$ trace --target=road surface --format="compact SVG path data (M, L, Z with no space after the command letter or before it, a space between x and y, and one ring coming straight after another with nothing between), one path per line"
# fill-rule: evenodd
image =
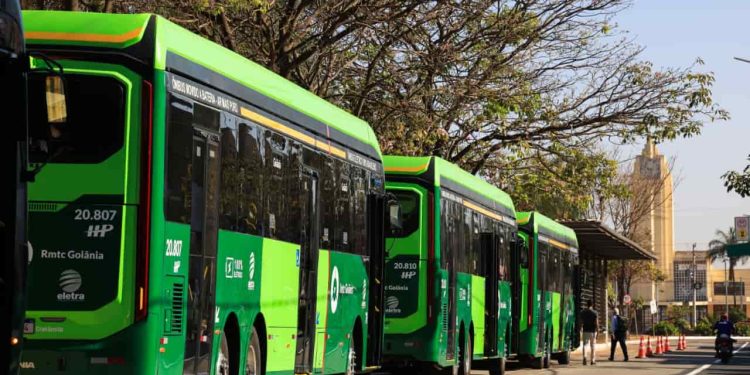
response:
M559 365L553 360L550 369L542 370L536 370L520 367L517 363L509 362L508 375L539 375L552 374L561 375L568 374L612 375L621 374L644 375L750 375L750 340L744 339L738 341L735 345L736 354L726 366L714 358L713 339L690 339L688 343L688 348L684 351L673 351L656 358L636 359L638 344L628 346L630 361L623 362L619 346L615 356L616 360L611 362L607 360L609 353L609 349L601 349L597 351L597 366L583 366L580 352L573 354L571 364L566 366ZM474 370L471 375L487 375L487 371ZM676 346L676 340L671 340L670 344Z

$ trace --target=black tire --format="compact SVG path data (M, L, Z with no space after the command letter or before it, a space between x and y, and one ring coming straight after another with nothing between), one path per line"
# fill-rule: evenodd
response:
M570 351L566 351L559 353L557 359L558 363L562 365L568 365L570 362Z
M251 332L251 337L246 358L245 369L245 375L262 375L262 351L259 338L255 329L253 328Z
M529 361L529 366L534 369L542 369L543 367L543 356L539 356L541 357L532 357Z
M489 370L489 375L505 375L506 359L505 357L502 357L493 362Z
M458 371L458 375L470 375L471 371L472 353L472 344L471 335L468 333L463 341L463 345L460 347L459 356Z
M347 362L346 375L355 375L361 371L361 361L362 355L358 335L355 336L354 332L350 335L349 344L349 354Z
M222 332L221 338L220 349L218 357L216 363L216 375L229 375L231 372L230 368L231 358L226 332Z

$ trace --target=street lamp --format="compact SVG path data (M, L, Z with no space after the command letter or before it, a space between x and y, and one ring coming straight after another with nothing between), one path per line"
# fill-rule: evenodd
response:
M734 59L742 62L749 63L750 63L750 60L748 59L746 59L738 57L734 57Z

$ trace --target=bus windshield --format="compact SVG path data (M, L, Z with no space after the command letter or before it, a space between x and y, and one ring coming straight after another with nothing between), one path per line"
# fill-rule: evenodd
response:
M124 138L125 90L122 84L112 77L90 75L66 74L65 79L67 106L62 112L54 97L50 97L48 75L36 74L29 78L29 93L30 135L34 141L30 145L30 162L35 163L83 163L90 164L102 162L122 147Z

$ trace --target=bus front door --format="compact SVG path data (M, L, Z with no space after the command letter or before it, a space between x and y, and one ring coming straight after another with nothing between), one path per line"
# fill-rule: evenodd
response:
M499 309L498 282L499 262L498 251L501 247L498 241L502 241L502 236L497 236L493 233L481 233L481 247L482 257L485 267L484 273L485 277L485 329L484 346L485 350L484 355L490 357L497 355L498 347L498 315Z
M311 171L304 171L301 178L302 214L302 226L299 256L299 281L298 322L296 339L295 374L312 373L314 353L316 308L317 272L319 245L318 225L319 221L318 181L315 173Z
M191 225L189 267L189 286L187 310L188 314L185 358L183 374L209 374L211 369L211 359L214 324L216 260L218 227L219 157L218 135L195 128L194 130L192 158L191 205Z

